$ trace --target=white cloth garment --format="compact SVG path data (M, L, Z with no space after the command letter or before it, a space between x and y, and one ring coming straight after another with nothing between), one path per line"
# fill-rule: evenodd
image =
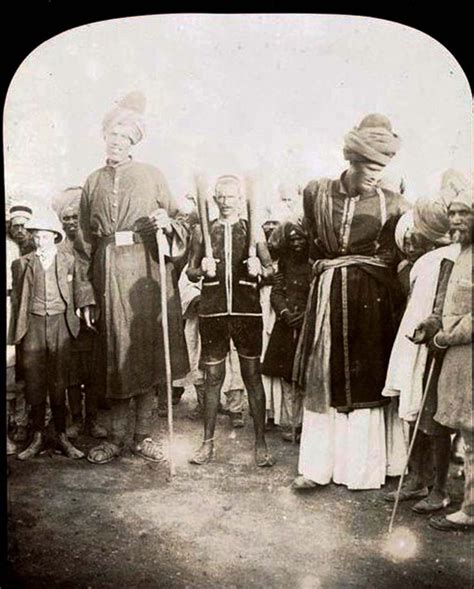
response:
M280 418L282 398L282 392L280 378L262 375L262 381L265 393L266 403L266 417L274 419L274 423L280 425ZM260 288L260 302L262 310L263 331L262 336L262 351L261 360L263 361L270 339L271 334L275 323L276 317L275 312L270 302L271 286L267 285ZM277 263L274 261L274 269L277 270Z
M199 331L199 320L197 312L192 313L188 312L189 306L194 299L201 294L202 281L195 283L191 282L187 277L186 272L188 265L186 265L181 274L178 283L183 317L185 317L184 333L185 337L189 360L190 370L185 377L173 381L174 386L179 386L188 387L192 385L201 385L204 381L204 376L203 372L199 367L199 363L201 351L201 347Z
M224 394L230 391L240 390L244 391L244 384L241 376L240 365L238 354L233 342L231 340L230 345L230 350L225 360L226 368L226 373L222 388L222 393Z
M422 382L426 364L427 354L426 346L416 345L405 336L412 335L418 324L432 313L441 262L445 259L455 260L459 254L459 244L454 244L449 246L436 249L420 257L414 265L410 273L410 294L406 309L399 327L390 358L385 385L382 395L387 396L400 396L399 413L400 418L409 421L415 421L418 412L422 396Z
M273 418L276 425L280 425L281 410L282 402L282 394L281 379L277 377L273 377L262 375L262 381L265 393L266 403L266 419Z
M387 461L386 475L391 477L400 476L403 472L407 460L409 443L409 425L407 421L400 419L398 412L398 403L399 401L397 397L393 397L389 405L385 406L386 447Z
M303 398L303 390L297 385L295 385L294 391L291 383L286 382L284 379L280 378L281 390L281 409L278 414L278 422L276 417L274 422L284 427L300 426L302 422Z
M321 485L327 485L331 480L338 484L342 484L353 490L379 489L384 483L386 472L386 458L384 408L357 409L347 414L337 412L332 406L327 413L317 413L304 409L303 416L303 423L298 470L304 477Z

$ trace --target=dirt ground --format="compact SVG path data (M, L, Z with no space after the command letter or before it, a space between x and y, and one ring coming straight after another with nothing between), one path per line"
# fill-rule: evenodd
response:
M185 418L194 403L188 392L175 411L175 448L177 476L170 482L166 464L149 463L128 453L109 465L93 466L85 460L72 461L50 452L24 464L10 457L9 496L9 539L10 587L117 588L288 588L301 589L362 587L471 588L472 566L472 534L438 532L428 527L426 517L414 514L407 504L401 504L396 525L400 540L391 551L387 531L392 506L383 500L383 491L350 491L335 484L299 495L289 488L297 465L298 447L280 441L277 430L267 436L278 463L273 469L258 469L253 463L252 429L249 417L245 428L233 431L226 416L219 417L215 463L199 467L186 463L201 438L201 424ZM450 479L454 511L462 498L462 481ZM85 436L77 444L85 450L95 441ZM165 435L164 418L156 426ZM396 487L396 480L390 480L384 489Z

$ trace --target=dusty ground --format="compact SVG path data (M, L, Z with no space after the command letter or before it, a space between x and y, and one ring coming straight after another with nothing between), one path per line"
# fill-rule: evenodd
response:
M106 466L93 466L84 460L75 462L49 452L25 464L9 458L10 549L11 587L132 588L293 588L298 589L364 587L470 587L472 535L440 533L429 528L425 517L416 515L402 503L396 527L409 528L413 557L398 561L387 548L387 527L392 506L383 500L381 491L355 492L333 485L297 496L290 488L297 462L297 448L280 441L277 431L268 435L278 462L274 469L259 469L253 465L252 430L248 419L244 430L231 430L228 417L220 416L215 463L200 468L186 463L200 439L201 425L185 418L193 402L187 394L176 410L176 453L177 475L170 483L166 463L155 465L128 454ZM451 481L450 488L456 507L462 497L462 481ZM78 445L91 448L93 440L84 436ZM387 487L395 487L393 479Z

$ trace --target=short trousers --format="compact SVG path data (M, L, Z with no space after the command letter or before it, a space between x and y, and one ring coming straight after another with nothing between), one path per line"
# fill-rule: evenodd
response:
M199 317L199 329L201 340L201 364L216 364L224 361L230 349L230 341L232 340L239 356L246 358L260 358L262 351L262 340L263 322L261 316L247 316L228 315L217 317Z

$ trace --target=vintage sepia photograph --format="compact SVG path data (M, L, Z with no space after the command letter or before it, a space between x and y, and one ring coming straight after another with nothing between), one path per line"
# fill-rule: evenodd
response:
M473 97L466 74L448 46L416 28L376 17L328 14L227 14L179 13L111 18L70 28L44 41L23 59L10 82L2 112L5 210L6 334L5 407L6 555L5 588L215 589L469 588L473 585L474 477L474 433L472 376Z

